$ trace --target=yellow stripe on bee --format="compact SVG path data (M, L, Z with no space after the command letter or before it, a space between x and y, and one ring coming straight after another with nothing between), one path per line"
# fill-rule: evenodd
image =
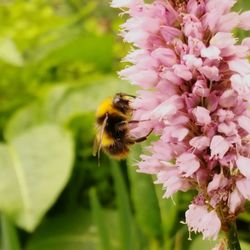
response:
M113 100L110 96L110 98L105 99L99 106L96 113L96 117L101 117L107 113L108 112L112 111L113 109L112 100Z
M96 117L101 117L105 115L107 113L112 114L116 114L120 116L123 116L124 118L128 117L125 115L117 109L116 110L113 106L113 99L114 98L110 97L106 99L99 105L99 106L96 112Z
M107 147L112 145L113 143L114 145L114 139L104 132L103 136L101 140L101 146L103 147ZM100 138L97 139L100 140Z

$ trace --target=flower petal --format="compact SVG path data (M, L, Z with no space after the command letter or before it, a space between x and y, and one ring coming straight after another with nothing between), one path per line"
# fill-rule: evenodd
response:
M211 157L216 156L217 156L221 159L222 159L228 150L230 146L230 143L223 137L219 135L217 135L213 137L210 145L211 153Z
M242 174L249 179L250 179L250 158L249 158L239 155L237 161L236 159L236 164Z

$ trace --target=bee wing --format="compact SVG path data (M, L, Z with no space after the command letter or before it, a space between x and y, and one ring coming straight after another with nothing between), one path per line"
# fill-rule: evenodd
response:
M97 154L99 146L100 140L97 138L100 136L96 136L94 140L93 146L93 150L92 155L95 157Z
M93 155L96 156L97 154L98 160L98 166L100 162L100 151L101 149L103 136L106 125L107 124L108 114L106 114L105 118L102 125L99 130L99 131L95 139L93 149Z

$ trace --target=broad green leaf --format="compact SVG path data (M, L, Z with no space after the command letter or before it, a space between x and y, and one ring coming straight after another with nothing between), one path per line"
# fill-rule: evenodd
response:
M5 138L6 140L10 140L15 137L29 129L38 125L43 122L44 122L44 115L43 117L41 102L34 102L32 104L20 109L14 113L14 114L10 119L8 123L4 132Z
M96 190L95 189L91 189L93 190L90 190L90 197L92 212L93 218L95 222L96 226L98 230L98 235L100 239L100 243L101 247L102 250L112 250L109 237L107 229L107 224L106 226L103 214L104 215L100 204L96 194Z
M140 145L135 145L132 151L128 160L129 170L129 174L131 185L131 190L133 202L135 210L135 216L137 219L139 225L142 232L146 234L148 238L152 238L161 236L162 232L162 226L161 222L160 211L158 201L151 176L139 173L136 172L135 162L138 160L142 150Z
M64 130L54 125L46 124L38 127L35 127L16 137L11 140L6 144L0 144L0 209L4 212L12 216L13 220L21 227L31 232L38 224L45 213L55 201L68 180L71 170L73 158L73 144L70 134Z
M1 217L1 222L2 244L2 248L5 250L21 250L17 232L15 227L12 223L6 216L2 214Z
M0 38L0 60L6 62L15 66L23 66L24 61L23 60L22 56L18 50L15 44L12 39L6 38Z

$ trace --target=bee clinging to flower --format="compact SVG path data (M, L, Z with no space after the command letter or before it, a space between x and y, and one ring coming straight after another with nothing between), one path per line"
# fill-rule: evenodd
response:
M152 131L142 137L136 138L130 135L130 124L141 122L140 121L131 120L133 108L130 106L131 98L135 98L135 96L123 93L117 93L114 97L110 97L104 100L99 106L97 110L96 115L97 133L94 146L94 155L98 155L99 160L99 154L101 149L112 157L116 159L123 159L127 157L129 152L129 147L135 143L145 141L149 135Z

